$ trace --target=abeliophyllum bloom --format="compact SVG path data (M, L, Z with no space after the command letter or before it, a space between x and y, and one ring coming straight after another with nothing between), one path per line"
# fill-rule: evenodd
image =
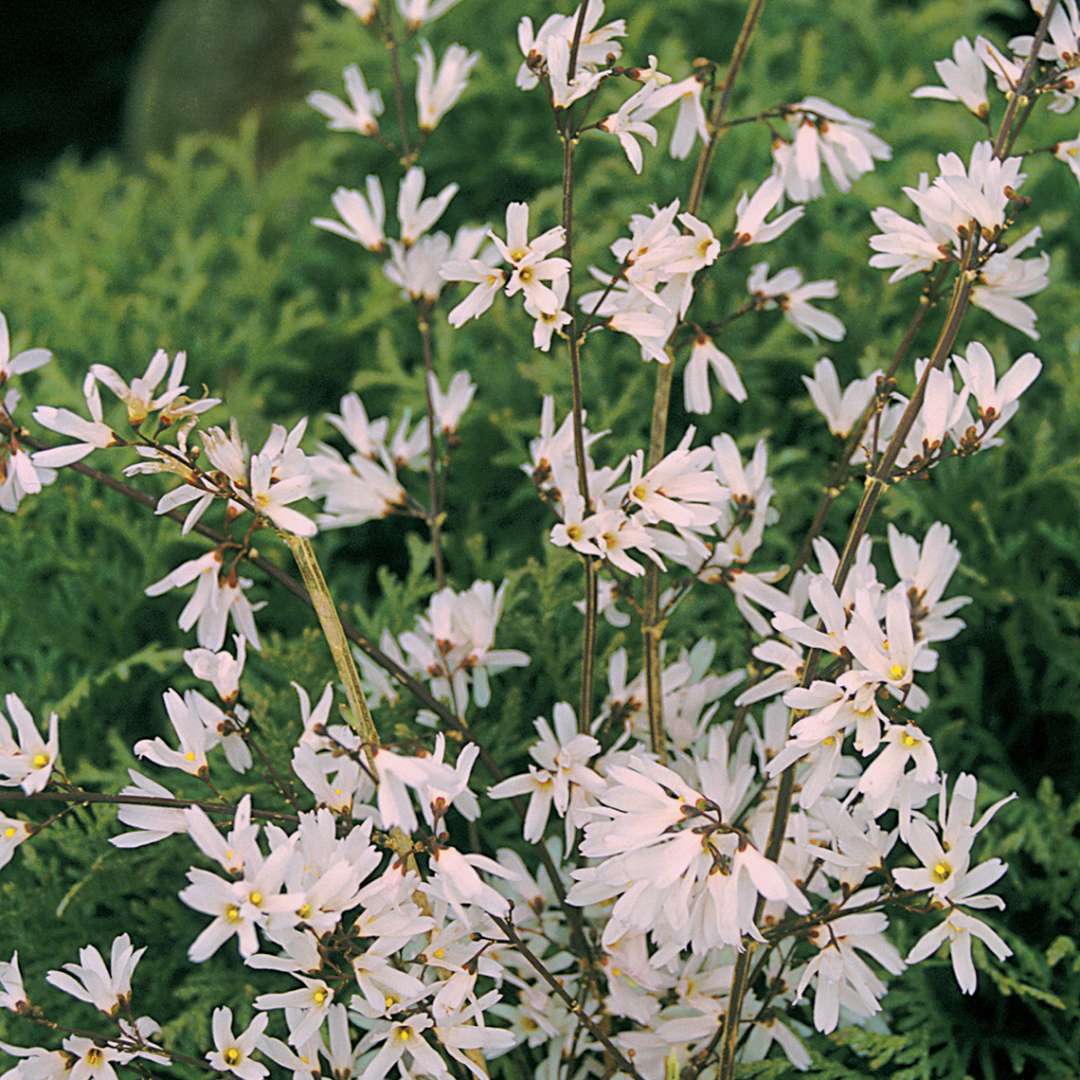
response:
M21 428L13 416L21 398L20 391L10 384L13 377L25 374L41 367L50 361L53 353L43 348L29 348L12 355L11 339L6 317L0 311L0 509L13 514L26 496L39 493L45 485L51 484L56 479L56 471L41 464L34 464L33 455L19 440Z

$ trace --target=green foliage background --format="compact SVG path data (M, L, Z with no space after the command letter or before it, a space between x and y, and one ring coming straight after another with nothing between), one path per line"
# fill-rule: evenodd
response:
M248 115L235 135L189 136L133 165L107 155L86 166L66 161L33 194L33 210L0 236L0 302L22 344L47 345L57 359L27 386L32 400L74 404L83 372L96 360L135 375L156 347L189 350L189 375L223 396L253 442L275 421L322 413L355 388L375 415L423 409L416 330L374 258L309 226L336 185L359 186L367 172L396 173L381 149L358 138L329 133L302 101L303 88L338 89L343 65L358 60L374 85L386 84L386 53L346 11L306 7L295 47L295 94ZM944 648L928 721L944 768L977 770L986 802L1010 790L1020 793L983 835L983 852L1010 861L999 928L1017 955L1005 966L981 958L978 996L962 999L942 957L895 980L884 1029L851 1029L812 1042L822 1077L1074 1077L1080 1072L1080 767L1077 736L1080 516L1080 333L1076 295L1080 232L1075 179L1057 161L1033 158L1025 189L1053 260L1051 287L1036 299L1045 369L999 449L895 490L878 519L919 534L935 519L949 523L965 557L953 588L972 595L967 632ZM204 545L68 473L46 494L0 520L3 579L0 632L4 692L18 691L35 712L61 711L64 766L73 781L115 791L124 781L133 740L162 730L161 690L189 685L176 618L181 599L147 600L141 589ZM829 350L844 378L885 365L916 303L917 283L890 285L866 264L873 206L905 207L900 187L933 168L937 151L968 149L981 130L960 106L909 100L957 35L987 31L991 15L1021 15L1020 3L789 0L767 8L736 96L738 115L815 92L875 122L895 156L844 197L832 192L762 257L838 281L847 340ZM458 334L437 321L437 369L470 371L480 388L451 471L448 558L454 583L511 578L512 592L499 643L531 652L530 668L504 676L477 730L498 756L511 759L528 745L532 718L576 693L579 568L543 540L549 522L519 468L545 392L569 407L566 356L533 353L521 312L503 306ZM186 865L177 840L122 855L105 842L115 831L112 811L77 810L21 849L0 877L0 956L18 947L31 993L73 1026L93 1018L43 987L42 972L125 929L152 949L136 979L137 1007L164 1021L171 1045L201 1054L213 1004L244 1006L261 976L242 968L228 949L196 969L183 956L203 920L175 901ZM466 0L430 32L436 47L457 40L484 53L468 92L423 153L430 184L462 184L443 225L498 219L510 199L527 199L544 225L556 222L561 159L541 98L514 90L516 18L548 12L533 0ZM750 390L745 406L724 399L701 426L704 437L729 429L745 448L766 437L785 526L773 530L773 561L790 558L812 513L832 447L798 380L824 352L770 314L735 324L723 340ZM380 523L319 539L336 595L368 632L405 629L429 589L425 540L399 523ZM249 663L255 709L271 753L285 760L299 723L289 678L318 691L330 675L329 660L304 608L260 582L267 647ZM584 141L579 154L578 231L581 261L599 261L630 213L685 192L689 167L655 152L637 181L611 140ZM692 56L727 57L743 8L734 0L610 0L609 14L629 18L629 58L656 52L663 70L682 72ZM602 451L613 459L644 441L654 372L625 343L600 342L587 348L584 391L592 429L612 429ZM738 194L768 170L768 133L748 126L721 142L702 215L726 233ZM725 595L701 592L669 631L676 644L714 636L721 672L745 658L747 635ZM695 301L700 320L720 319L741 302L752 257L725 258ZM977 336L1001 359L1027 350L1026 339L973 310L960 341ZM1075 134L1074 118L1033 123L1023 145L1038 146ZM855 504L852 492L835 509L826 533L841 539ZM406 703L381 715L384 730L415 730ZM0 1036L28 1043L40 1033L2 1016ZM634 636L602 627L602 649L639 646ZM494 814L491 836L507 843L516 829ZM931 315L917 345L927 351L939 320ZM524 1077L513 1057L496 1067Z

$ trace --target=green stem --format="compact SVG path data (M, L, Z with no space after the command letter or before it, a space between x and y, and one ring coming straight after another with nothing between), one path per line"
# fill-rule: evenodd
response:
M338 673L342 681L349 706L350 723L360 737L372 774L377 776L375 754L380 744L379 736L362 688L359 673L333 599L313 547L308 539L285 532L280 532L291 550L319 621Z

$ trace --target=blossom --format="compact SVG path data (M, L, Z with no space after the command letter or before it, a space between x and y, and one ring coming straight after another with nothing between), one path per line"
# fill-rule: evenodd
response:
M132 848L159 841L171 835L188 832L184 811L163 806L130 804L119 806L117 820L135 830L110 838L110 843L117 847ZM167 788L130 768L128 774L133 783L120 790L122 795L173 801L174 796Z
M15 849L32 835L30 823L16 818L11 818L0 812L0 869L12 859Z
M175 690L169 689L163 696L164 704L180 745L178 750L173 750L159 737L140 740L134 745L134 751L138 756L145 757L162 767L179 769L193 775L208 774L208 764L206 758L206 730L196 709L194 699L190 691L183 699Z
M464 46L457 44L450 45L445 52L441 63L437 67L433 51L428 41L421 41L416 60L419 72L416 90L416 98L420 131L427 132L433 131L442 118L457 102L466 88L469 75L479 59L479 53L470 53Z
M333 95L323 91L315 91L308 95L307 102L330 120L329 129L337 131L354 131L367 136L373 136L379 132L378 116L383 113L384 107L380 92L376 89L369 91L359 65L353 64L344 69L344 81L349 100L348 104Z
M953 361L966 387L977 403L980 416L989 426L988 435L995 434L1016 411L1018 399L1042 371L1042 361L1029 351L1017 359L999 380L996 375L994 361L988 350L980 342L970 342L963 357L954 357Z
M468 296L452 309L448 317L449 324L458 328L471 319L478 318L491 307L495 297L505 284L507 274L501 269L479 259L449 261L440 267L440 274L446 281L459 281L476 283Z
M864 772L856 789L865 796L875 817L879 816L889 808L903 779L909 762L915 764L910 777L922 783L931 783L937 776L937 759L929 739L916 725L890 725L884 736L885 747Z
M916 98L931 98L947 101L959 102L981 119L989 115L989 104L986 92L986 68L966 35L958 39L953 46L953 58L936 61L934 65L943 86L922 86L913 91L912 96Z
M43 1074L49 1076L56 1075L70 1077L70 1080L119 1080L112 1063L125 1064L137 1055L133 1052L116 1050L108 1045L100 1046L89 1038L77 1035L72 1035L65 1038L62 1044L65 1055L64 1070L58 1074L50 1073Z
M352 189L338 187L332 197L333 204L342 221L317 217L311 221L315 226L334 233L361 245L370 251L378 253L383 250L385 243L384 229L385 217L385 206L380 180L375 176L369 176L366 181L367 195Z
M882 373L877 369L865 378L852 380L842 392L834 365L828 357L823 357L815 365L813 378L803 375L802 379L816 407L826 419L831 433L842 439L847 436L875 396L878 381Z
M378 0L337 0L341 5L353 11L360 20L366 24L370 23L375 17L378 11Z
M31 459L35 467L56 468L80 461L96 449L106 448L120 444L118 438L111 428L104 423L102 406L96 380L92 372L88 372L83 383L83 394L91 418L89 421L67 409L41 405L35 409L33 415L36 422L49 429L76 439L76 443L36 452Z
M266 1067L252 1058L269 1020L265 1014L256 1015L246 1029L238 1035L233 1034L233 1011L225 1005L214 1009L212 1017L212 1030L215 1046L214 1051L206 1052L205 1057L211 1067L217 1071L230 1073L244 1080L260 1080L270 1072Z
M747 394L734 364L727 354L718 349L708 335L700 334L695 338L690 357L684 372L684 395L686 411L705 415L711 411L712 405L709 383L709 371L713 372L723 388L738 402L746 401Z
M115 938L111 946L110 961L108 967L96 948L89 946L80 950L80 964L66 963L63 971L49 971L46 980L57 988L79 1000L90 1003L108 1016L114 1016L131 1001L131 979L135 968L144 953L146 948L133 949L129 936L125 933Z
M435 225L458 190L457 183L448 184L435 196L424 198L425 173L419 166L413 166L408 169L399 187L397 209L402 244L406 247L410 246Z
M398 9L404 19L409 30L414 31L426 24L433 21L452 8L460 0L396 0Z
M1036 227L1006 249L992 254L979 269L976 282L971 291L971 303L1019 330L1035 341L1040 338L1036 328L1036 312L1021 299L1035 294L1047 286L1050 257L1046 252L1029 259L1020 258L1021 253L1029 249L1041 236L1041 229Z
M948 254L948 246L942 251L942 245L926 227L910 221L889 208L879 207L870 213L874 224L883 231L870 237L870 246L876 253L870 257L869 263L872 267L893 270L888 280L891 284L913 274L930 270L937 262Z
M180 383L186 364L186 354L178 351L172 366L165 392L157 396L157 389L169 366L169 358L165 350L159 349L151 359L143 376L133 379L130 385L112 368L102 364L91 364L90 372L98 382L106 386L126 406L129 424L137 428L151 413L164 409L184 393L188 387Z
M669 150L671 157L677 160L683 160L689 156L696 138L708 143L709 136L707 122L702 101L704 83L694 75L677 82L670 82L656 89L639 108L638 120L647 121L664 109L677 102L678 110Z
M58 714L51 712L48 723L48 740L43 740L34 723L33 718L18 695L9 692L5 699L8 714L17 732L18 742L13 742L7 719L0 710L0 786L20 786L25 794L31 795L44 790L48 783L59 753Z
M267 455L257 454L251 458L250 494L256 510L280 529L304 537L314 536L317 530L315 524L301 513L289 508L288 504L308 496L312 478L308 475L297 475L272 482L273 462Z
M1062 140L1054 145L1054 156L1068 166L1076 178L1080 182L1080 136L1071 140Z
M816 343L818 334L830 341L841 341L847 333L841 319L830 313L821 311L811 305L810 300L835 298L838 293L836 281L828 279L804 283L801 271L793 267L785 268L770 278L768 263L758 263L753 266L747 281L748 289L763 311L778 306L786 319L797 329Z
M0 311L0 388L12 376L26 373L42 366L51 360L53 354L48 349L34 348L23 350L12 357L9 329L6 317Z
M429 375L429 385L435 420L444 435L449 437L455 435L463 415L471 403L475 394L476 385L466 371L455 372L448 385L447 392L443 392L434 374Z
M192 649L184 651L184 659L196 677L211 682L222 701L228 705L235 701L238 695L240 679L245 665L246 655L246 643L243 635L235 634L234 639L236 657L226 651L216 652L206 649Z
M23 1011L30 1003L24 989L22 976L19 968L18 951L13 953L10 961L0 961L0 1007L17 1012Z
M939 925L925 934L910 951L907 958L909 964L918 962L933 954L944 942L948 941L952 966L961 992L973 995L977 987L977 977L971 954L972 938L979 938L994 954L1000 961L1012 956L1012 950L991 927L965 912L954 908Z
M365 1049L382 1042L381 1048L367 1066L362 1075L363 1080L382 1080L396 1064L404 1075L427 1075L442 1080L451 1076L440 1055L431 1047L423 1033L432 1027L433 1021L425 1014L417 1013L399 1022L387 1023L376 1028L360 1044ZM405 1074L403 1066L407 1055L410 1070Z
M219 549L215 549L198 558L184 563L144 590L147 596L157 596L197 581L196 589L181 613L178 622L181 629L187 631L196 625L198 642L201 647L217 652L224 642L227 622L231 616L237 630L255 650L261 649L253 613L259 608L250 603L244 594L253 583L250 579L229 576L221 580L223 557Z
M781 177L774 173L767 178L750 197L743 192L736 207L735 244L740 245L769 242L781 235L804 215L806 209L800 206L792 207L766 224L766 217L782 198L784 193L784 185Z
M599 129L616 136L629 162L636 173L640 174L643 166L643 153L637 138L643 138L652 146L656 146L657 136L656 129L634 113L648 111L649 104L656 91L654 83L648 82L624 102L615 113L610 114L598 124Z

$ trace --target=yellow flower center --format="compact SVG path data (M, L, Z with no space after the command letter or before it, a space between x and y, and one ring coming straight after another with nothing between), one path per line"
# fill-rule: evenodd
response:
M231 924L235 924L241 921L240 908L235 905L230 905L226 908L224 916L227 922Z
M251 893L249 897L250 902L255 906L260 906L262 903L264 898L262 893L256 890Z
M386 1010L390 1010L393 1006L397 1004L399 999L393 995L387 994L384 1000L384 1006Z
M93 1067L101 1065L104 1061L104 1054L102 1050L96 1046L91 1048L86 1052L84 1060L87 1064Z
M639 483L632 488L631 494L633 498L640 501L645 499L648 495L648 489L643 483Z
M192 751L187 751L184 756L185 760L193 763L196 759L196 754Z
M400 1041L405 1042L409 1041L413 1035L411 1027L403 1026L396 1029L396 1036Z
M583 536L583 528L578 524L573 524L567 527L567 535L571 541L579 541Z
M835 737L831 735L822 740L822 745L826 747L831 747L835 745L836 741Z
M301 919L307 919L312 913L312 907L309 903L305 903L298 908L296 914Z
M17 833L17 829L13 826L8 826L4 831L5 838L10 839L14 837Z
M42 768L48 764L50 759L48 755L42 752L34 755L32 759L32 764L35 769L39 769Z
M326 990L320 987L319 989L315 990L312 996L316 1005L321 1006L326 1001L328 994Z
M509 255L512 262L517 262L522 260L528 253L527 248L518 248L510 251Z
M905 672L904 667L898 664L893 664L889 669L890 678L894 680L899 680L904 676Z
M904 746L910 748L918 745L919 741L917 738L909 733L905 733L902 737L901 741Z
M519 277L522 283L527 285L533 282L535 278L535 270L531 267L524 267L519 272Z
M433 956L438 959L442 959L445 955L445 950L440 947L433 951Z
M233 1066L239 1064L242 1059L242 1053L239 1048L234 1046L228 1048L224 1051L222 1056L227 1065Z
M933 867L931 871L931 877L935 884L942 884L952 875L952 867L946 860L939 860Z

